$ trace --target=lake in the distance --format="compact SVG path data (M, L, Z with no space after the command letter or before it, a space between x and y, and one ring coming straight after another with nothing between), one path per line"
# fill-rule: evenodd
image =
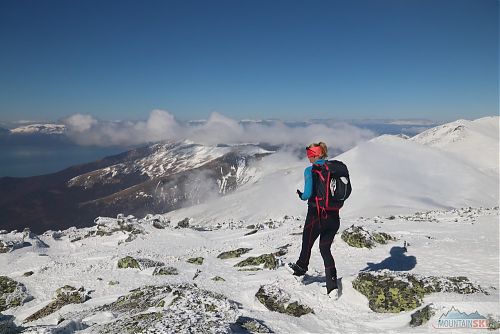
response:
M80 146L59 140L48 140L42 137L29 139L25 136L22 141L12 139L12 137L7 140L5 137L0 139L0 177L8 176L13 177L24 177L54 173L74 165L91 162L126 151L126 148L118 147L102 147Z

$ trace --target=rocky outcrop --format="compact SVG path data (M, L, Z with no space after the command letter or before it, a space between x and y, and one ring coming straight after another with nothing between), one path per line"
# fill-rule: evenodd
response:
M420 326L428 322L433 315L434 317L435 311L432 306L432 304L428 304L430 305L427 305L423 308L411 314L411 318L410 325L411 327L415 327Z
M290 295L283 290L278 287L274 285L262 285L258 291L255 296L266 308L272 311L287 314L295 317L299 317L306 314L314 313L313 309L305 305L301 304L297 301L292 301Z
M263 321L252 318L240 316L237 320L234 327L237 327L232 331L238 333L242 331L244 331L244 333L273 333L273 332Z
M178 271L177 268L173 267L167 267L164 266L160 267L156 267L154 271L153 270L153 275L178 275Z
M189 258L187 261L187 262L192 264L201 265L203 264L204 258L202 257L195 257L193 258Z
M250 257L236 264L235 263L235 267L256 266L262 266L263 268L270 269L276 269L278 266L278 262L276 258L273 254L264 254L258 257Z
M126 256L118 261L117 266L121 269L130 268L134 268L142 270L153 267L157 267L162 266L165 264L162 262L144 258L139 258L137 259L130 256Z
M45 317L55 312L60 309L64 306L70 304L76 304L83 303L89 299L89 291L86 291L82 286L78 289L68 285L67 285L56 290L56 296L54 300L46 306L25 319L25 322L31 322Z
M8 309L14 307L20 306L34 298L30 295L29 295L24 285L6 276L0 276L0 312Z
M397 313L403 311L413 310L421 305L424 295L436 292L451 292L463 294L469 294L478 292L489 293L481 287L473 284L465 277L427 277L404 273L396 273L384 270L380 272L366 272L360 273L356 279L351 283L353 287L368 298L370 309L376 312L382 312Z
M93 309L90 313L111 312L116 315L116 320L103 325L97 324L92 326L95 332L100 332L113 334L124 333L138 333L154 328L162 328L165 332L174 333L186 332L207 333L229 333L231 325L235 323L239 316L237 304L229 300L225 296L188 284L178 285L146 286L133 290L128 294L119 298L115 302ZM81 317L81 314L73 316Z
M348 228L342 232L341 236L342 240L352 247L361 248L372 248L378 244L387 244L389 241L396 240L396 238L386 233L382 232L370 232L359 226L352 225Z
M239 257L244 254L247 253L253 249L251 248L237 248L239 249L224 252L218 255L217 258L222 259L236 258Z
M0 253L6 253L14 251L14 250L26 247L33 247L33 249L40 249L49 247L45 242L41 240L39 236L31 232L30 228L26 228L21 232L13 231L9 233L4 233L0 234Z

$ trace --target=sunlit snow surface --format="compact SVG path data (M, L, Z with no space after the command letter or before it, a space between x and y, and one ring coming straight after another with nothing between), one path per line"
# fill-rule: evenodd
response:
M155 218L166 227L161 229L154 228L155 215L144 219L125 218L138 233L117 231L108 236L91 236L98 228L72 229L57 233L47 232L36 240L20 232L0 235L1 239L21 243L17 249L0 255L0 275L6 275L24 284L34 299L23 306L6 310L3 314L15 316L16 324L21 325L24 319L50 302L56 289L66 284L91 290L91 299L83 304L67 305L53 314L32 323L24 324L28 332L50 333L67 314L83 314L97 306L110 304L133 289L150 285L196 284L197 288L224 295L227 299L218 306L227 309L224 319L231 323L237 315L257 319L277 333L424 333L436 331L432 326L440 316L454 307L465 313L476 312L499 320L499 284L498 139L498 117L472 121L463 121L408 139L391 136L383 136L363 144L337 157L348 164L353 184L353 194L341 212L341 232L353 224L364 227L370 231L386 232L399 239L371 249L350 248L338 234L332 247L339 274L342 278L343 294L339 300L334 300L325 295L323 264L317 245L313 248L308 280L302 282L293 276L282 266L275 270L239 271L235 264L246 257L278 252L279 247L287 245L288 253L279 257L281 264L296 261L300 251L302 227L307 206L296 197L295 190L302 187L305 161L299 161L286 153L278 153L265 157L255 168L252 179L235 192L199 205L175 211ZM489 295L479 293L468 295L441 293L426 295L422 306L432 302L437 311L428 324L415 328L409 326L411 311L394 314L376 313L369 309L367 299L352 288L351 281L370 263L380 268L387 264L392 247L403 246L406 241L407 247L406 257L415 257L417 263L409 272L427 276L465 276L488 291ZM300 302L314 308L314 313L297 318L267 310L255 297L260 285L278 286ZM154 268L138 269L118 269L117 261L126 256L150 259L177 268L179 276L153 276ZM89 327L81 333L93 333L106 324L115 321L116 313L85 314L78 324ZM252 248L240 258L222 260L217 258L220 253L239 248ZM179 323L188 315L174 312L170 321ZM117 219L99 219L99 224L116 226ZM178 223L188 217L191 228L176 228ZM190 264L187 260L196 257L204 257L202 265ZM213 332L228 329L222 326L213 328ZM35 272L31 277L22 276L29 271ZM162 333L161 327L150 332ZM217 276L226 281L211 280Z

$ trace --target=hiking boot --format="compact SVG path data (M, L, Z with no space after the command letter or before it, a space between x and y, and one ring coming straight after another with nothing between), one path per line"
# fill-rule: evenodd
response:
M333 290L338 289L336 269L326 269L325 272L326 276L326 280L327 294L330 294Z
M304 269L295 263L289 263L288 265L293 271L293 275L298 276L304 276L307 271L307 269Z

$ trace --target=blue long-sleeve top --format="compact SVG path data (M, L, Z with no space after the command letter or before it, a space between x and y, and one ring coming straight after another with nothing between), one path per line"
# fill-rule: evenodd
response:
M305 201L309 199L311 197L313 189L312 164L311 166L306 167L304 171L304 190L301 199ZM315 163L316 164L324 164L326 160L322 159L318 159Z

